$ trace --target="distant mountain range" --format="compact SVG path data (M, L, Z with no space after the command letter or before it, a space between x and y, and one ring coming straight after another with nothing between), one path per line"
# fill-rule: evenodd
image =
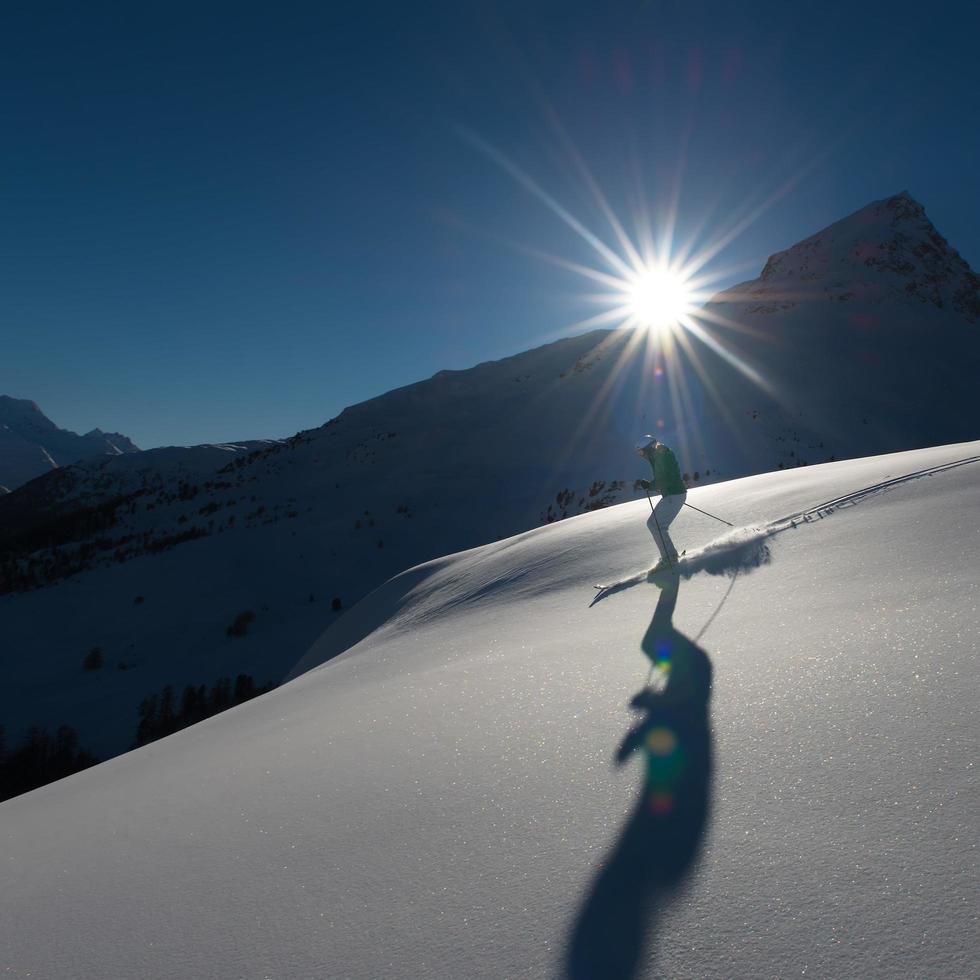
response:
M405 567L635 497L643 467L631 450L636 438L649 430L674 447L691 485L777 469L974 439L980 434L975 385L980 367L980 280L929 222L922 207L905 193L871 205L770 259L759 278L727 290L704 307L699 327L656 345L634 330L595 331L463 371L448 371L347 409L328 423L283 441L165 449L96 458L57 470L0 499L0 629L5 638L0 718L12 733L30 724L72 724L85 744L102 755L122 751L132 742L140 699L165 687L206 684L244 671L260 683L280 680L343 609ZM106 666L83 672L82 659L95 647Z
M139 448L127 437L118 433L106 433L97 428L81 436L71 431L59 428L45 416L36 403L0 394L0 492L11 491L32 479L58 468L90 457L138 452Z

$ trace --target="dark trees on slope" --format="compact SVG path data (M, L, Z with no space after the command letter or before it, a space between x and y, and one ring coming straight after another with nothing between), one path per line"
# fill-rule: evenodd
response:
M257 688L251 675L239 674L233 684L229 677L219 678L209 690L206 685L184 687L178 708L173 687L168 685L158 694L153 694L139 704L139 721L135 744L142 745L189 726L272 689L275 685L271 683Z
M99 761L94 755L79 747L77 733L68 726L62 724L52 738L46 730L33 726L16 748L6 749L2 726L0 729L0 801L29 791L93 765Z

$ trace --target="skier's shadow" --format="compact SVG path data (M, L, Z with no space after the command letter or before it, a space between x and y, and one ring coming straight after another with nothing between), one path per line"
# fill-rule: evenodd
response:
M678 572L669 569L651 578L661 589L653 619L641 644L664 683L658 690L647 686L632 699L631 706L644 714L624 737L615 757L618 765L639 749L645 759L645 779L640 797L614 848L606 858L576 921L568 952L567 975L571 980L626 980L637 975L660 912L683 885L696 860L708 822L712 776L712 738L708 719L712 669L707 653L673 627L672 620L680 583Z

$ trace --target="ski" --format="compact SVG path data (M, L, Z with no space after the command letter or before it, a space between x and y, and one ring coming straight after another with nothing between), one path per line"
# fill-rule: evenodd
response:
M648 569L630 576L612 582L601 584L594 584L593 588L598 591L604 591L643 581L654 569Z

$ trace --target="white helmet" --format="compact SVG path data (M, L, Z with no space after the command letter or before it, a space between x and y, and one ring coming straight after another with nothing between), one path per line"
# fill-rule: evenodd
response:
M645 455L659 444L656 437L647 433L639 440L635 443L635 451L640 455Z

